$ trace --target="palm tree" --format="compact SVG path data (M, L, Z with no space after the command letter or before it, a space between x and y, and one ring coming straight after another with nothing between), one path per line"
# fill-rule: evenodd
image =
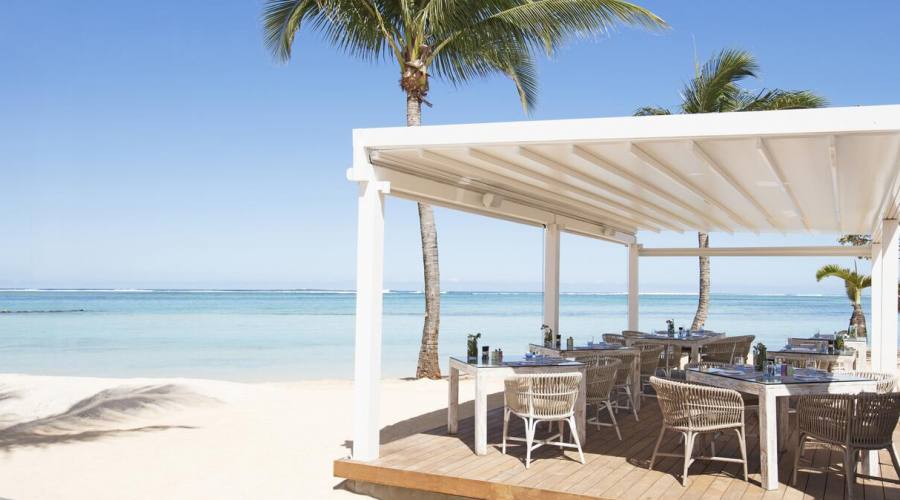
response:
M821 281L824 277L837 277L844 281L847 295L852 304L853 310L850 320L850 326L856 326L857 336L866 336L867 333L865 316L861 307L861 298L862 290L871 286L871 276L858 273L855 268L852 272L850 269L841 267L837 265L827 265L822 267L817 271L816 276L817 281Z
M695 77L685 85L681 93L681 102L678 111L682 113L710 113L812 108L825 106L827 102L824 98L806 90L796 91L789 91L777 89L765 89L755 92L741 88L739 84L744 80L758 75L759 67L755 57L747 51L732 49L724 49L701 66L697 65ZM708 316L710 285L710 270L709 257L701 256L699 260L699 292L698 305L691 328L695 330L704 325ZM662 107L650 106L637 109L635 115L639 116L672 114L672 110ZM699 248L709 247L709 233L699 232L698 237Z
M432 74L456 86L479 77L500 74L512 79L525 111L534 106L536 94L536 75L532 55L541 48L549 55L570 37L603 34L618 22L652 28L665 27L665 22L648 10L622 0L331 0L266 0L262 16L266 44L275 57L283 61L289 60L295 35L303 25L320 32L335 46L351 55L370 60L394 59L398 66L400 88L406 95L407 126L420 126L422 102L431 105L426 99ZM440 295L437 237L432 207L421 202L418 206L423 254L425 290L425 316L416 377L440 378L438 346Z

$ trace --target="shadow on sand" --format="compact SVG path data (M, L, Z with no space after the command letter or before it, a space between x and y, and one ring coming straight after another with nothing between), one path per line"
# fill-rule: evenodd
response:
M33 420L17 423L0 429L0 451L9 451L13 448L27 446L44 446L72 442L97 440L101 438L134 433L160 431L170 429L188 429L193 427L180 425L151 425L131 427L125 425L131 420L153 410L167 409L192 405L213 403L214 399L192 392L173 384L144 386L123 386L102 391L76 403L64 412ZM0 389L0 402L15 397L14 393Z

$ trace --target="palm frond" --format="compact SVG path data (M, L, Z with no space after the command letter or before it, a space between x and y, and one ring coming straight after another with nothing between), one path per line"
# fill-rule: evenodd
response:
M734 110L740 91L737 83L748 77L755 77L759 69L758 65L754 56L746 51L734 49L725 49L704 64L694 79L686 85L682 92L682 112L688 113L724 112Z
M392 49L395 55L398 51L396 40L399 29L392 20L391 11L382 12L381 5L391 2L376 2L369 0L267 0L264 5L262 18L265 44L277 59L284 61L290 60L292 45L296 34L303 25L309 24L312 29L321 33L334 46L353 56L370 60L385 57Z
M838 265L830 264L831 265L826 265L817 270L816 275L816 280L820 281L826 277L836 277L846 281L850 279L853 273L850 269L842 267Z
M769 90L765 89L755 94L748 92L741 92L738 97L735 111L753 111L799 109L816 108L827 106L828 102L825 98L807 90L791 91L776 89Z
M428 5L435 11L431 14L432 30L438 40L436 51L442 50L442 44L466 32L470 34L477 32L482 39L492 39L513 34L531 48L542 48L549 53L571 38L596 36L606 34L619 24L638 26L655 29L668 27L665 22L647 9L622 0L461 0L457 2L433 1Z
M637 109L633 114L635 116L647 116L668 115L672 114L670 110L666 108L657 106L645 106Z

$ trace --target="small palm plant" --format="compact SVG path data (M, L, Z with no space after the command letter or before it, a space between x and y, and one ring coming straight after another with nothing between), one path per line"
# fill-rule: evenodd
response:
M863 337L867 335L866 330L866 321L861 305L861 298L862 290L871 286L871 277L868 275L860 274L854 266L854 271L834 264L821 267L816 274L817 281L821 281L823 278L830 277L841 278L844 282L847 295L852 304L853 310L850 320L850 326L855 328L857 336Z

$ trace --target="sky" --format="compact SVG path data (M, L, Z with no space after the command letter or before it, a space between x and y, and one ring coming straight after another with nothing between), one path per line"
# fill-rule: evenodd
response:
M405 108L395 63L357 61L328 45L316 32L304 31L296 39L291 63L276 63L262 43L259 0L182 2L173 0L149 2L5 0L0 21L0 288L353 288L355 275L356 189L344 176L351 157L351 129L403 125ZM538 106L529 117L523 113L511 82L497 76L458 88L434 80L422 123L435 124L629 115L641 105L676 106L682 84L692 76L695 55L702 60L726 47L748 49L757 56L763 73L747 86L815 90L836 106L900 103L900 33L895 26L900 4L884 0L855 4L834 1L730 3L639 1L669 22L671 29L656 33L623 27L599 39L572 41L550 60L540 55ZM438 208L437 217L442 283L444 289L540 290L541 230ZM840 282L815 283L814 270L826 262L853 265L852 259L778 258L717 258L712 261L713 292L842 293ZM562 243L561 288L568 291L624 291L626 276L626 251L617 245L566 235ZM420 291L422 270L415 205L390 198L386 210L385 287ZM691 292L697 288L696 258L646 258L641 263L641 291ZM793 237L711 234L712 246L833 244L836 234ZM695 233L638 234L645 246L695 246Z

